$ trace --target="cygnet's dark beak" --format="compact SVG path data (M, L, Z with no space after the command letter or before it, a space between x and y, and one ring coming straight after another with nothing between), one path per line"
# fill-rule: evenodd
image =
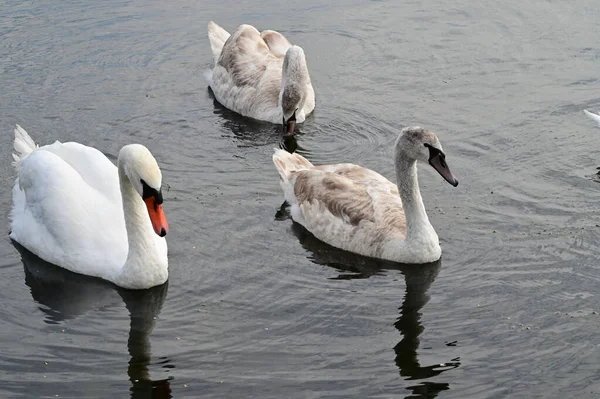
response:
M428 144L424 144L429 150L430 155L429 160L429 164L449 183L455 187L458 185L458 180L454 176L450 170L445 160L445 154L440 150Z
M296 120L295 111L290 118L286 121L284 117L283 122L283 131L284 135L293 135L294 133L296 122Z

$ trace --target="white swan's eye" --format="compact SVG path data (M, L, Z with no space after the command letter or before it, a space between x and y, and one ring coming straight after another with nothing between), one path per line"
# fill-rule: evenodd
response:
M156 204L162 204L163 202L162 190L157 190L151 187L142 179L140 179L143 189L142 198L145 199L149 198L154 197L155 199Z

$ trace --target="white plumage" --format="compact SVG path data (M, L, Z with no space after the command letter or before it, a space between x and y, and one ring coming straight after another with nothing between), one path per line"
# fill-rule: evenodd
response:
M160 192L162 177L156 161L146 147L136 144L125 146L119 153L118 168L98 150L75 142L56 143L38 148L24 129L16 125L13 158L18 175L13 190L13 207L11 213L11 238L44 260L78 273L103 278L125 288L147 288L164 283L168 277L167 245L164 236L168 228L162 212L162 196ZM144 181L154 195L143 200Z

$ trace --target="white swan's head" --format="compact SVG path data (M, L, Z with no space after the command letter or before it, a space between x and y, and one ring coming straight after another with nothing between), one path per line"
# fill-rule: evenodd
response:
M310 80L304 52L302 48L294 45L289 48L286 53L284 59L282 73L282 80L279 98L279 103L282 109L283 117L283 125L284 133L293 135L296 121L296 113L303 109L308 93L308 85Z
M458 182L450 170L445 160L445 154L436 134L426 130L418 126L404 128L401 132L396 142L396 159L405 158L429 163L447 182L454 186L458 186Z
M162 190L162 175L159 167L155 159L149 150L145 146L138 144L132 144L123 147L119 152L118 161L119 167L126 175L136 191L142 198L146 205L151 222L155 233L162 237L166 235L168 231L168 224L164 214L162 205L163 201Z

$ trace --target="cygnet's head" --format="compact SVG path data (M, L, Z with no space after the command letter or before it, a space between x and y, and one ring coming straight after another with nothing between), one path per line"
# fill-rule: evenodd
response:
M124 172L136 191L142 198L147 208L150 219L155 233L162 237L166 235L168 231L168 224L164 214L162 205L163 201L162 190L162 175L159 167L155 159L149 150L145 146L138 144L132 144L123 147L119 152L118 161L119 166Z
M450 170L445 160L445 154L436 134L426 130L418 126L404 128L401 132L396 142L395 150L397 159L400 157L429 163L447 182L456 187L459 183Z
M284 58L282 72L282 80L279 101L283 115L283 133L290 135L294 133L296 121L296 113L303 108L308 92L309 75L304 52L302 48L294 45L289 48L286 53Z

